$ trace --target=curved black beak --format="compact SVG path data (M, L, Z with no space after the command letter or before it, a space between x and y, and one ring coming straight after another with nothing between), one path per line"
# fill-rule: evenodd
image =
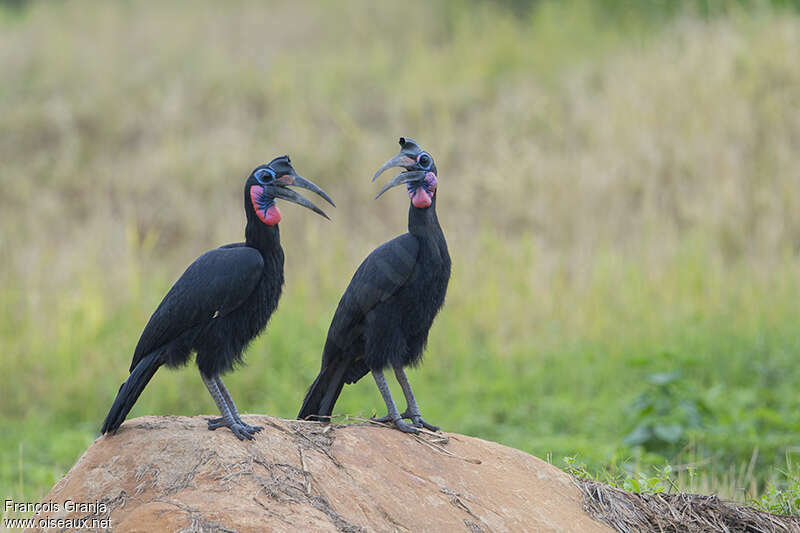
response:
M320 196L328 202L331 206L336 207L334 203L327 193L311 181L306 179L301 176L294 174L293 176L294 180L290 185L300 187L311 191L315 193Z
M375 199L379 198L382 194L391 188L403 184L413 182L419 182L425 179L426 171L407 171L396 176L385 185L376 196Z
M290 186L297 186L312 191L320 196L333 206L335 207L334 203L328 195L322 189L312 182L293 172L276 179L275 184L267 185L264 191L276 198L280 198L307 208L329 220L329 217L323 211L310 201L298 193L288 188Z
M373 183L382 173L390 168L397 167L402 167L407 169L414 166L416 164L416 160L402 152L401 153L384 163L378 170L372 178Z
M375 198L378 198L389 189L402 184L417 181L421 181L425 178L426 172L419 170L409 170L399 174L390 180L380 191ZM417 160L402 152L382 165L375 174L372 179L373 183L383 172L394 167L401 167L406 169L415 168Z

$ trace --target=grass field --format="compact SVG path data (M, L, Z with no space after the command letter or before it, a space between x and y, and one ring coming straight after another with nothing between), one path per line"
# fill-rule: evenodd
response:
M214 2L169 5L50 3L0 10L0 169L0 362L6 380L0 395L0 496L32 501L42 496L92 441L127 370L139 332L167 289L193 258L209 248L242 238L242 186L253 166L288 152L299 172L323 186L337 202L331 222L283 205L282 239L287 258L285 295L267 330L248 350L246 366L225 379L242 410L292 418L317 370L327 325L355 267L374 246L405 230L407 198L398 192L374 200L373 170L397 151L396 137L410 134L435 155L440 172L438 210L453 256L453 274L445 308L435 323L424 364L410 376L427 419L449 430L497 441L602 478L631 483L642 478L745 501L766 494L765 507L786 512L785 498L800 494L800 305L800 17L794 12L761 4L653 17L637 12L602 11L598 2L541 3L529 10L512 3L420 2L395 3L236 3L222 11ZM194 368L158 372L131 415L213 413L215 409ZM375 385L366 380L344 390L337 412L369 414L383 409Z

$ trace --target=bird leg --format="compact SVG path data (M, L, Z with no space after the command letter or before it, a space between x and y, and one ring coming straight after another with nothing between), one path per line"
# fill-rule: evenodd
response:
M381 393L387 407L388 413L386 417L383 417L373 420L378 421L392 421L399 430L408 433L419 433L419 430L412 426L403 422L400 414L393 399L389 388L384 376L383 371L379 370L373 370L372 373L378 388Z
M213 430L223 425L229 428L239 440L253 439L252 434L247 431L244 424L237 421L234 417L215 379L208 377L201 372L201 377L220 411L224 423L219 426L213 426L209 421L209 429Z
M264 426L252 426L246 423L241 419L237 408L229 392L219 376L215 376L213 379L219 388L221 394L230 411L235 421L242 425L248 433L253 434L262 430ZM220 427L226 426L224 418L214 418L212 419L207 419L209 429L214 430Z
M440 427L427 423L421 416L421 414L407 377L402 367L395 367L395 376L402 389L406 399L407 405L406 411L400 415L402 418L411 419L414 427L423 427L431 431L439 431Z

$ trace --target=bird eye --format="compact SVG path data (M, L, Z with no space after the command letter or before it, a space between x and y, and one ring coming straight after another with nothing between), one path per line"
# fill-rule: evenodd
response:
M272 169L268 168L263 168L256 171L254 175L257 181L263 185L267 180L275 178L275 173Z
M417 161L420 167L424 170L429 170L432 165L432 159L430 155L424 152L417 157Z

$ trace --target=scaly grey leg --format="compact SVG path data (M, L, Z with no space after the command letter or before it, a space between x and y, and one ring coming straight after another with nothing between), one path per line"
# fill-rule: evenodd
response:
M400 431L408 433L419 433L419 430L412 426L403 422L400 414L392 397L389 387L381 370L373 370L372 373L381 394L387 407L388 413L387 417L380 419L374 419L377 421L386 421L391 420Z
M201 371L201 377L203 381L210 393L222 415L224 423L223 425L227 427L241 440L253 438L251 434L247 431L243 425L237 422L224 398L222 393L215 379L207 377ZM209 422L209 429L213 430L220 426L213 427Z
M411 419L415 427L423 427L432 431L439 431L440 428L426 422L422 417L418 406L412 391L410 384L402 367L395 367L395 376L403 391L407 404L407 409L401 416L405 418Z
M230 394L219 376L215 376L214 379L224 400L231 412L234 419L245 428L248 433L253 434L262 430L264 426L252 426L246 423L241 419L237 408ZM208 419L208 426L210 430L214 430L220 427L226 426L224 418L216 418L212 419Z

